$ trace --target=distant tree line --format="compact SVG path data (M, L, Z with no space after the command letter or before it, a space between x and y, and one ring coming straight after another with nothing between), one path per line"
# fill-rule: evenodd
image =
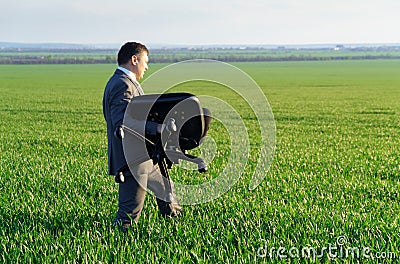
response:
M392 54L360 54L354 53L354 55L344 54L346 55L331 55L328 53L312 55L312 54L277 54L271 55L267 54L247 53L231 53L227 54L219 53L181 53L173 54L166 52L158 51L152 53L151 62L160 63L171 63L193 59L209 59L227 62L251 62L274 61L318 61L341 60L365 60L388 59L400 59L400 54L396 53ZM66 53L62 55L58 54L57 56L50 54L46 55L22 54L12 54L0 53L0 64L115 64L116 60L115 55L95 55L85 54L73 55Z
M10 56L8 57L4 56L0 58L0 64L102 64L115 63L115 58L82 58L78 57L76 58L72 57L62 58L43 56Z
M266 56L253 56L249 57L243 56L216 56L204 57L200 58L196 57L194 58L189 56L185 57L167 58L152 58L151 61L153 62L166 63L177 62L186 60L197 59L208 59L221 61L226 62L252 62L275 61L318 61L341 60L364 60L387 59L400 59L400 54L399 56L387 55L365 55L363 56L288 56L284 57Z

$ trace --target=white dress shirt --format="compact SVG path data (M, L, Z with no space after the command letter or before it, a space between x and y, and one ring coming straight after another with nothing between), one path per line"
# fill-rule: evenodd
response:
M137 82L135 74L127 69L123 67L119 66L117 69L122 71L127 75L128 75L129 78L135 82Z
M144 93L144 92L141 86L137 80L135 74L127 69L123 67L120 66L116 69L120 70L126 74L133 82L137 84L137 86L136 86L138 90L139 95L143 95Z

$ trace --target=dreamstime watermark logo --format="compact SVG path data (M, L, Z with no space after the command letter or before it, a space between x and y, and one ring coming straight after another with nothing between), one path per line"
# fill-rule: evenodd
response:
M224 138L229 138L230 146L229 157L224 157L224 164L218 164L222 169L219 175L212 175L212 180L198 184L184 184L175 179L175 188L181 204L195 204L208 202L219 197L230 189L240 178L244 172L252 155L257 155L258 159L249 184L249 189L253 190L263 181L272 162L276 145L275 134L276 134L274 117L269 103L262 90L250 76L235 66L214 60L190 60L169 65L149 76L142 84L143 90L148 94L162 94L167 93L175 87L182 84L196 86L191 92L198 97L202 107L208 108L211 112L213 122L219 122L225 128ZM217 155L218 148L216 139L212 138L212 133L208 133L200 148L201 153L206 163L211 164ZM229 100L220 92L211 92L205 88L207 84L230 90L235 96L235 100ZM243 117L250 113L240 113L244 107L250 108L257 127L247 127ZM134 151L130 154L129 150L136 148L128 141L123 141L126 161L134 160ZM125 113L124 123L127 128L130 121ZM257 143L251 142L249 132L257 139ZM254 154L254 145L259 146ZM199 86L199 82L206 83ZM190 112L191 108L186 111L181 112ZM254 132L260 134L254 136ZM130 111L128 105L127 111ZM184 169L188 169L180 165Z
M355 247L348 245L350 244L346 236L339 236L334 244L330 244L327 246L320 248L310 246L292 247L288 248L283 246L275 247L269 245L268 241L264 241L264 245L258 248L256 256L257 258L282 259L312 259L312 260L328 258L329 259L397 259L399 256L394 252L378 252L369 247Z

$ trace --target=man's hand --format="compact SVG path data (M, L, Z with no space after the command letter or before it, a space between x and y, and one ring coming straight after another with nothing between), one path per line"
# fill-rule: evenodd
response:
M124 134L123 127L121 126L117 126L117 127L114 132L114 136L120 139L123 139L124 138Z

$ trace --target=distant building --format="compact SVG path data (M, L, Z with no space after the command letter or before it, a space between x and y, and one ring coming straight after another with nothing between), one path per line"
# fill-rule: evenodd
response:
M336 51L340 51L338 50L344 49L344 45L335 45L337 46L333 49Z

